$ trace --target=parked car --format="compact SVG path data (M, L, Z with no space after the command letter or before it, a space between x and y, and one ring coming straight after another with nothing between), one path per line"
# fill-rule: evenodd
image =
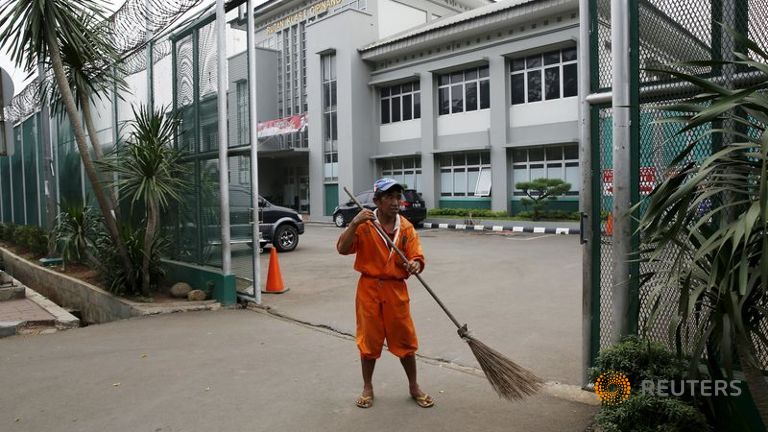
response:
M280 253L294 250L299 242L299 237L305 230L302 216L296 211L292 209L275 205L260 196L259 201L259 217L260 247L272 243ZM233 243L246 243L252 245L252 239L251 212L249 204L250 200L249 191L230 190L231 214L231 235Z
M403 200L401 201L400 214L410 221L413 225L418 226L426 219L427 211L425 203L418 192L414 189L405 189L403 192ZM358 214L359 208L350 199L347 203L337 206L332 214L335 225L339 227L344 227ZM373 191L369 190L358 194L356 198L363 206L372 210L376 208L373 198Z

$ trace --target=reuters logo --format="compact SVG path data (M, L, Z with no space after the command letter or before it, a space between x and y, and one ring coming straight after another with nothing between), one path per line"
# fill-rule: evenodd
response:
M620 372L609 371L601 374L595 383L595 392L603 404L614 405L618 404L626 400L630 394L630 383L627 377Z

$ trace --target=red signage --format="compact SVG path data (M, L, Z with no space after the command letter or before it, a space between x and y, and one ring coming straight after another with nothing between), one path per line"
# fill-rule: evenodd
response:
M656 167L640 167L639 186L639 191L641 195L646 195L650 194L657 184L657 171ZM613 169L604 169L602 172L602 190L604 196L613 196L613 180L614 176Z
M303 114L265 121L258 124L257 132L259 138L271 137L272 136L288 134L302 131L307 127L308 123L306 112Z

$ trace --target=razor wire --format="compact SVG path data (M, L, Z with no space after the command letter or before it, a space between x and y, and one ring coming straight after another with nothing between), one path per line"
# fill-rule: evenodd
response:
M128 0L108 19L111 23L113 43L116 51L123 55L121 62L123 66L123 71L127 76L147 68L147 54L144 49L154 36L174 23L185 13L202 2L204 0ZM10 105L4 108L4 119L11 123L15 123L36 112L39 108L43 99L40 93L40 85L41 79L37 77L13 97ZM153 46L152 59L156 62L172 53L172 42L166 37ZM54 78L48 73L44 80L51 82Z

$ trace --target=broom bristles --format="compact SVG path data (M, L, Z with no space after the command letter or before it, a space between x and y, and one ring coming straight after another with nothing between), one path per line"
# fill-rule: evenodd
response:
M536 393L542 385L542 380L528 370L518 365L501 354L473 337L465 334L464 339L468 344L490 384L500 397L509 400L517 400Z

